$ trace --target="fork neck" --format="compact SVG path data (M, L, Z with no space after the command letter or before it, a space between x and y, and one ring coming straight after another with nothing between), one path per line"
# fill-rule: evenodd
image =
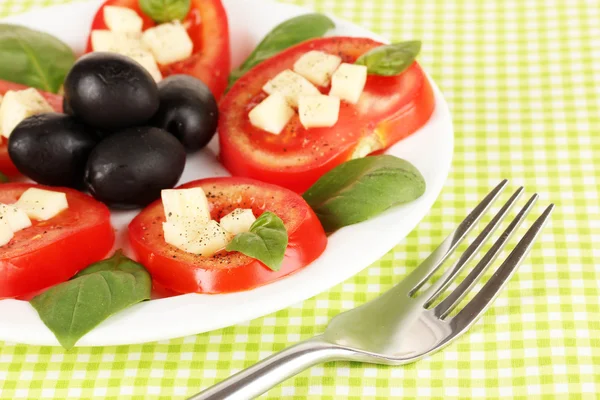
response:
M353 352L337 345L326 342L320 335L309 340L299 343L271 356L249 368L238 373L189 399L192 400L219 400L223 399L234 400L246 400L259 396L274 386L310 367L319 363L344 359L348 358Z

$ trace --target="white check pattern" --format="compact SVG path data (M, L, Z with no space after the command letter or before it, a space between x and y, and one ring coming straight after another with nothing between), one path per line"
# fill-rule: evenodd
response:
M319 296L269 316L240 325L192 337L142 345L77 349L66 354L63 349L0 343L0 398L72 398L143 399L183 398L292 343L322 332L328 320L342 310L353 308L389 288L422 261L489 188L503 178L540 194L540 204L556 203L558 208L536 247L490 311L468 334L442 352L413 365L395 368L347 363L330 363L313 368L264 395L270 399L369 399L432 398L597 399L600 392L600 212L599 191L600 115L600 3L594 0L454 1L430 0L415 2L408 0L291 0L298 4L346 18L395 40L417 38L424 41L420 60L440 86L453 111L456 135L455 157L450 177L435 207L407 239L362 273ZM46 0L0 0L0 16L54 3Z

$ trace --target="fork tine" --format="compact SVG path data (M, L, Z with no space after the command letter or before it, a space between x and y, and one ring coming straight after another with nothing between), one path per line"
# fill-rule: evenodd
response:
M527 216L538 198L538 194L534 194L528 201L486 254L482 258L472 271L469 274L458 286L458 287L433 309L434 314L439 318L445 318L462 300L471 289L479 280L493 263L521 224Z
M493 189L440 245L408 276L402 281L402 286L410 288L409 296L411 296L420 288L454 251L489 208L506 186L509 180L505 179Z
M524 188L520 187L509 199L475 239L468 247L452 267L447 270L440 278L419 296L425 301L424 306L426 308L435 301L444 290L453 282L456 277L478 252L496 230L513 206L523 193Z
M487 309L492 304L496 297L512 276L517 268L528 254L544 226L548 220L555 206L551 203L542 214L532 225L507 258L484 286L466 306L454 317L450 319L451 325L459 331L463 331L471 326Z

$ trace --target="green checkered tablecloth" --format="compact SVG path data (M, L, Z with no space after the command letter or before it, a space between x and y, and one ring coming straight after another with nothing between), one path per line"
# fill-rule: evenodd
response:
M552 221L522 267L485 317L466 335L445 350L417 363L399 368L342 362L316 366L268 392L266 399L290 399L485 398L596 398L600 392L600 262L600 208L599 204L600 158L600 2L596 0L524 0L466 1L442 0L291 0L297 3L346 18L393 39L421 38L424 43L420 60L442 89L452 109L457 137L452 172L438 201L417 229L383 258L353 278L316 297L269 316L218 331L158 343L102 348L78 348L68 352L56 348L0 343L0 398L119 398L182 398L210 385L288 345L322 332L327 321L342 310L352 308L388 289L418 264L489 188L505 177L541 194L538 212L551 201L558 205ZM0 16L48 5L52 1L0 0Z

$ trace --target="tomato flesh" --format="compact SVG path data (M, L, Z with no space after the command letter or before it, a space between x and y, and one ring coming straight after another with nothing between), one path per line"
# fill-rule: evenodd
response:
M158 200L142 211L129 225L129 236L131 245L139 260L151 272L154 282L163 287L182 293L221 293L248 290L278 279L306 266L320 255L326 247L327 239L322 227L315 214L301 197L286 189L245 178L212 178L187 183L181 188L202 187L207 195L211 209L211 217L218 221L223 216L237 208L251 208L256 217L266 211L271 211L282 219L288 232L289 242L280 271L273 271L257 260L237 252L222 251L210 257L205 257L188 253L166 243L163 237L162 224L165 220L162 202Z
M193 53L188 59L167 65L159 65L164 77L175 74L188 74L201 80L209 87L215 98L219 99L227 87L227 79L230 68L230 55L229 32L227 16L220 0L192 0L190 11L182 23L185 27L194 45ZM143 30L153 27L155 23L141 11L138 0L107 0L98 10L93 20L91 30L108 29L103 17L103 8L108 5L130 8L140 15L144 21ZM93 51L91 44L91 31L88 39L86 52Z
M11 204L16 202L23 192L29 188L34 187L66 193L69 208L47 221L32 221L32 226L15 233L10 242L0 248L0 298L19 297L65 281L90 264L104 258L113 246L115 237L110 221L110 212L106 206L87 195L68 188L48 187L23 183L0 184L0 203Z
M15 176L19 174L19 172L9 157L7 145L7 139L3 137L0 137L0 172L8 176ZM41 95L46 99L51 107L58 112L62 112L62 96L38 90ZM8 91L18 91L27 89L29 87L19 84L0 80L0 95L4 95Z
M382 44L371 39L342 37L333 37L313 40L297 45L258 65L238 81L221 102L221 115L219 123L219 137L222 162L233 175L250 177L283 186L302 193L327 171L353 157L359 145L373 140L376 144L372 151L385 149L421 127L429 118L434 108L434 98L432 89L420 66L416 62L400 75L388 77L369 75L362 96L356 105L345 102L341 103L338 121L333 127L305 129L301 124L298 115L293 116L280 135L273 135L253 126L249 121L248 113L267 96L262 89L266 82L285 69L292 69L295 61L306 52L316 50L338 55L346 62L352 63L365 52ZM327 94L331 88L323 86L322 93Z

